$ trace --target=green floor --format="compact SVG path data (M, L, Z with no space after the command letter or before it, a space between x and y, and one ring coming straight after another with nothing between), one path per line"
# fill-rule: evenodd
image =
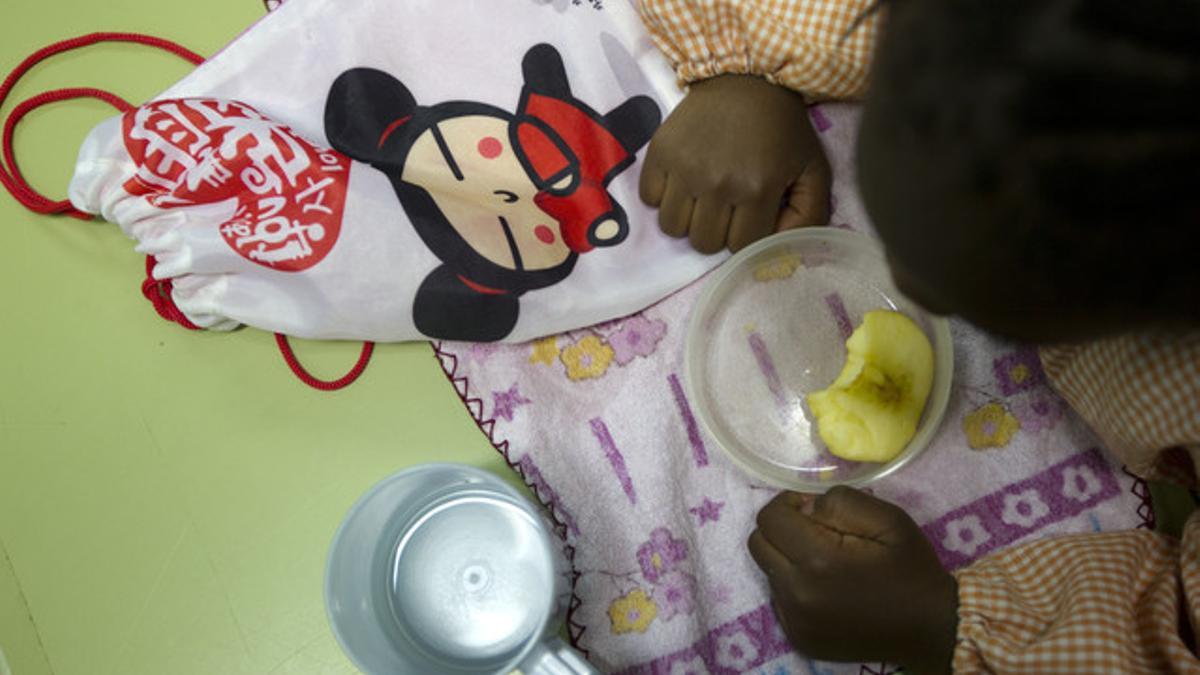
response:
M143 262L114 225L33 216L0 192L0 558L0 675L44 675L184 675L353 672L326 625L320 583L327 544L344 511L368 486L398 468L429 460L463 461L502 472L505 468L467 416L425 345L382 346L363 380L343 393L319 394L296 381L278 356L271 336L251 329L229 334L194 334L160 320L139 293ZM140 31L173 38L204 54L214 52L264 13L258 0L213 0L191 3L139 0L6 0L0 25L0 67L5 71L48 42L96 30ZM137 46L105 46L58 58L34 71L16 90L17 99L63 86L100 86L140 102L187 73L186 64ZM16 150L26 174L45 192L63 196L78 146L90 126L113 113L99 102L66 103L32 114L20 129ZM357 345L298 343L297 352L318 374L333 376L354 362Z

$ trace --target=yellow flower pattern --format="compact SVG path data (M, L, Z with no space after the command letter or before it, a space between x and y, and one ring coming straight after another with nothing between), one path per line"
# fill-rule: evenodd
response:
M798 268L802 266L802 258L795 254L788 254L759 265L754 271L754 276L756 280L763 283L787 279L793 276Z
M547 365L553 365L554 361L558 358L560 353L557 343L557 336L551 336L537 340L533 344L531 354L529 358L529 363L534 364L541 363Z
M657 616L658 610L656 603L640 588L636 588L626 595L614 600L610 606L609 613L612 633L619 635L632 632L644 633Z
M606 373L614 357L614 349L595 335L589 335L562 350L560 357L562 362L566 367L566 374L569 379L576 381L601 377Z
M991 402L977 409L966 416L963 421L963 428L971 448L978 450L989 448L1001 448L1007 446L1021 426L1020 421L1014 416L1000 402Z

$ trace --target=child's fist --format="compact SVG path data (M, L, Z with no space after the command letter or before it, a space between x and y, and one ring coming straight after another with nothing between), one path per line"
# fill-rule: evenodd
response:
M640 193L644 202L660 209L659 218L662 231L673 237L688 237L696 250L712 254L727 246L734 251L779 230L828 222L831 177L829 165L800 95L756 76L726 75L693 84L687 96L660 127L650 143L641 176Z
M752 556L767 575L777 616L792 645L809 657L834 661L883 661L902 664L912 672L949 672L957 625L957 586L953 577L941 567L928 540L908 515L898 507L852 488L836 487L816 498L783 492L760 511L749 545Z

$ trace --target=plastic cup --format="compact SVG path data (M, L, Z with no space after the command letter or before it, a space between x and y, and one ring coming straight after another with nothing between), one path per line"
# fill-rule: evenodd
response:
M556 635L570 598L569 571L561 550L538 509L496 476L473 467L451 464L426 464L394 474L371 488L351 509L333 539L326 570L325 597L329 619L339 643L356 666L370 675L509 673L518 669L527 675L597 673Z

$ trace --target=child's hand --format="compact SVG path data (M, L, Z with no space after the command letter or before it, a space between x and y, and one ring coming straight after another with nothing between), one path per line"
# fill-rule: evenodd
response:
M898 507L854 489L837 487L816 498L784 492L759 511L757 528L748 540L751 555L768 576L777 617L792 644L808 657L836 661L883 661L905 665L910 672L949 673L957 629L957 586L953 577L942 568L929 542L913 520Z
M663 232L674 237L688 237L696 250L712 254L727 246L734 251L779 230L828 222L831 175L829 165L800 95L755 76L725 75L693 84L687 96L660 127L650 143L640 181L641 198L649 205L660 207L659 221Z

